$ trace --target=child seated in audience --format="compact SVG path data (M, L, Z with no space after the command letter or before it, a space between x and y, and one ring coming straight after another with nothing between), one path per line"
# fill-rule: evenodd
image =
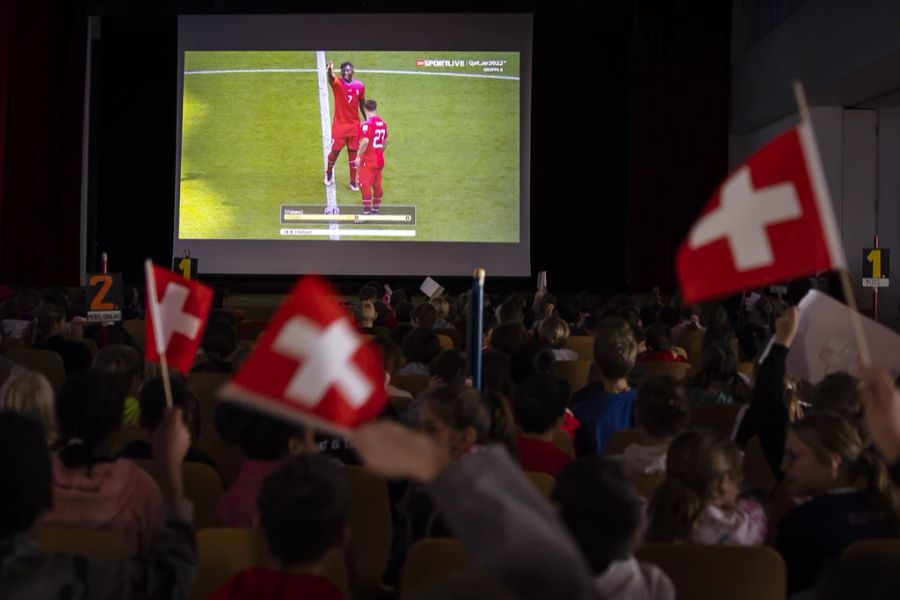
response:
M537 330L538 340L551 349L554 357L558 361L574 361L579 359L578 353L566 347L570 332L568 324L563 320L555 316L550 316L542 321Z
M373 302L369 300L359 301L359 303L353 312L358 326L362 333L375 334L374 324L378 315Z
M92 358L90 352L82 342L82 330L79 324L71 326L67 323L65 309L51 304L44 304L39 308L36 320L31 323L31 342L36 349L53 351L60 355L67 375L86 369L91 366Z
M75 374L66 380L57 398L57 417L59 429L60 447L53 460L53 507L41 517L41 524L47 526L92 528L114 532L121 537L131 553L151 549L155 533L162 521L163 507L161 492L153 478L129 459L112 459L110 452L110 438L121 424L124 399L117 380L111 373L90 369Z
M527 341L527 336L525 330L519 322L502 323L493 328L490 335L489 348L508 355L512 355L517 348Z
M32 418L40 423L47 434L47 443L51 444L56 440L57 432L53 390L46 377L37 372L21 370L12 375L0 389L0 411L8 410L20 413Z
M205 464L217 471L215 463L211 458L196 449L195 445L201 433L202 426L199 402L188 386L179 377L170 377L170 384L172 395L172 405L180 409L186 425L191 434L191 444L185 457L185 461ZM140 426L151 436L163 420L166 408L166 402L162 378L154 378L144 385L140 393ZM124 447L118 456L134 459L153 459L153 450L151 444L142 440L133 440Z
M216 319L208 322L201 344L204 360L192 368L190 372L221 373L232 373L234 369L233 359L238 349L238 336L235 327L223 319Z
M325 558L330 550L341 547L348 538L346 519L349 501L347 485L339 463L322 455L300 455L283 463L262 481L257 500L258 521L271 557L271 565L253 567L236 575L209 596L210 600L273 599L301 598L311 600L341 600L342 594L335 584L321 575Z
M296 427L280 420L247 408L223 401L218 407L215 416L217 430L225 442L239 445L246 457L242 463L238 478L220 498L215 509L215 521L220 526L249 528L253 525L257 494L264 479L275 470L286 456L305 448L305 443Z
M497 394L483 394L464 386L458 378L449 384L431 389L420 408L419 415L422 432L431 439L448 462L479 451L488 443L503 444L511 454L515 455L515 435L511 417L505 401ZM445 537L451 535L435 508L432 500L422 488L413 486L395 524L394 537L385 579L389 583L396 582L405 561L408 548L418 540L431 537Z
M657 322L647 327L646 332L646 351L638 355L637 362L687 362L686 357L672 349L672 342L669 329L665 324Z
M520 462L524 470L543 472L556 477L563 468L571 462L572 458L553 444L554 433L560 430L567 402L568 386L562 381L547 373L534 373L526 378L517 388L514 405L514 415L520 431L517 437L517 445Z
M659 375L647 379L639 389L637 397L637 425L645 437L641 440L625 448L621 457L626 472L632 474L656 474L665 473L667 452L673 439L688 428L690 420L690 404L683 386L670 375Z
M590 383L573 396L573 412L580 425L576 433L575 445L578 456L605 452L611 436L618 431L632 427L634 423L634 400L637 392L629 387L628 376L635 364L637 347L631 327L625 320L617 317L603 319L597 330L593 348L595 364L600 374L600 380Z
M409 391L394 386L391 382L399 370L402 360L402 354L400 349L396 343L389 337L380 335L373 338L372 342L378 349L381 354L384 365L386 377L386 389L389 397L412 400L413 396Z
M190 524L192 507L183 495L181 460L190 440L176 410L168 414L154 441L160 473L165 482L168 520L156 533L157 541L150 556L112 561L60 553L45 554L35 542L34 529L42 514L61 501L52 490L53 462L45 442L46 433L37 422L21 414L5 411L0 413L0 514L0 595L4 598L64 598L75 600L94 598L186 598L192 584L197 557L194 535Z
M444 296L438 296L431 299L430 302L431 306L434 307L436 314L434 325L434 329L454 329L453 325L449 320L450 305L448 299Z
M120 389L125 398L122 425L137 425L140 417L140 408L137 396L144 379L144 361L139 351L134 348L123 344L111 344L101 349L94 361L93 368L112 373L119 382Z
M428 365L441 351L440 341L437 335L432 329L424 327L417 327L404 336L402 347L407 364L398 371L397 375L428 375Z
M900 517L897 490L891 482L884 462L860 437L855 427L840 416L826 413L815 413L791 424L787 436L782 468L787 492L797 499L798 505L790 510L778 524L776 547L783 557L787 568L788 594L812 588L824 573L836 563L842 551L853 542L861 539L895 537Z
M653 542L693 542L707 544L757 545L764 541L767 533L767 520L765 512L757 501L739 496L742 479L742 456L738 447L731 441L700 430L692 430L679 435L670 444L666 461L666 478L653 494L649 507L650 522L646 540Z
M466 362L464 354L456 349L444 350L429 363L429 386L420 392L410 404L402 416L402 420L412 427L419 427L419 411L421 406L432 391L437 388L448 384L464 374Z
M694 408L703 404L731 404L747 402L750 398L750 388L743 377L737 370L737 362L735 352L730 346L718 343L712 343L706 346L702 352L700 370L686 384L688 395Z
M595 573L595 588L602 598L609 600L674 600L676 596L674 586L667 576L656 566L638 562L632 555L640 540L644 504L617 462L592 455L577 461L562 471L551 496L559 507L559 513Z

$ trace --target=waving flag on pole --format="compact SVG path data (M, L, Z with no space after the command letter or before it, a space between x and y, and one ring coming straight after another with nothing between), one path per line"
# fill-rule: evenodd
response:
M187 281L182 276L155 265L150 265L148 260L147 279L148 308L146 322L146 359L152 362L166 362L174 368L186 374L190 371L203 336L214 294L212 289L196 281Z
M346 311L336 300L335 293L326 282L316 277L305 277L299 281L262 335L254 352L222 391L221 395L282 416L340 434L376 417L387 402L383 362L379 351L357 332Z
M676 266L684 301L690 303L811 274L817 271L845 268L845 261L819 156L810 122L805 118L800 125L784 132L751 157L724 181L707 204L678 251Z

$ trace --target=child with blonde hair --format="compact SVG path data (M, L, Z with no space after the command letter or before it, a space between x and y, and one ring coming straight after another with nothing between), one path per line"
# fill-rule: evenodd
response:
M44 375L33 371L22 371L12 375L0 389L0 411L13 411L30 417L40 423L43 427L49 444L55 441L57 431L54 402L54 395L51 385Z

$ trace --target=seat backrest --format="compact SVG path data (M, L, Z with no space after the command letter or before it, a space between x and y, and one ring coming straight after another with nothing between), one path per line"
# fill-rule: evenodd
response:
M576 392L583 388L588 383L592 362L589 360L578 360L576 361L556 361L553 368L557 376L566 381L569 387L570 398Z
M4 355L8 351L12 349L26 348L23 340L19 338L3 337L0 341L0 355Z
M454 349L454 345L452 340L449 336L442 334L438 334L439 343L442 351Z
M692 410L690 416L691 427L710 430L719 436L730 439L737 416L744 405L742 404L704 404Z
M888 538L884 539L868 539L856 541L846 548L841 554L841 560L865 558L878 556L895 558L900 563L900 539L894 538Z
M126 333L133 338L143 352L146 350L146 330L145 321L142 319L123 320L122 326Z
M212 427L215 411L219 401L215 394L229 381L231 375L227 373L192 373L188 375L188 384L190 388L196 396L200 407L202 420L204 427Z
M755 381L755 362L739 362L736 367L738 372L746 376L750 380L751 384Z
M670 375L678 381L683 381L691 368L691 363L668 361L643 361L639 363L639 368L642 372L645 378L661 374Z
M611 436L606 453L609 455L618 455L624 452L625 448L632 444L637 443L647 438L647 434L639 428L631 428L617 431Z
M454 328L442 328L438 329L435 329L435 333L448 337L453 342L453 348L461 350L463 349L463 337L460 332L460 331Z
M575 457L575 452L574 443L572 439L565 431L560 428L554 430L552 443L559 449L571 457Z
M120 535L109 531L102 531L94 529L72 528L59 528L41 527L37 529L37 543L44 552L50 554L55 553L78 554L94 558L111 560L127 558L129 554L128 549Z
M577 353L580 360L585 360L592 361L594 357L593 353L594 337L589 335L571 335L567 340L566 347Z
M547 498L550 498L552 492L556 482L555 478L547 473L535 471L525 471L525 476L535 487L539 492Z
M719 600L725 598L732 600L784 600L786 593L786 574L784 562L776 551L766 546L749 546L682 544L644 544L635 552L640 561L658 565L674 583L678 600Z
M652 496L655 490L665 479L665 473L655 473L651 474L643 473L629 475L629 479L634 486L640 496L649 500Z
M58 393L66 379L65 369L62 358L58 353L51 351L26 348L12 348L6 352L7 358L27 369L41 373L47 378L54 392Z
M688 357L688 361L693 367L695 371L700 368L702 355L702 343L704 332L701 330L686 330L680 336L678 340L674 340L678 346L686 350Z
M350 579L354 587L366 590L382 590L381 578L386 567L393 536L393 527L389 494L387 484L383 478L363 467L347 465L343 468L347 481L350 498L348 520L351 534L348 562Z
M190 595L190 600L204 600L214 591L240 572L251 567L269 564L269 557L264 538L258 529L219 528L200 529L197 534L198 560L196 575L193 588ZM341 591L344 598L350 598L344 556L340 549L333 549L326 557L322 575L332 581Z
M408 551L401 582L401 598L413 597L449 578L466 572L472 568L472 562L463 545L459 540L434 538L421 540L412 545Z
M752 489L757 489L767 495L772 494L779 481L767 461L758 436L752 436L745 447L742 466L745 483Z
M410 392L414 397L427 388L430 382L430 378L425 375L394 375L391 379L391 384L396 387Z
M211 527L214 523L214 514L216 505L223 492L222 483L218 474L214 469L205 464L194 462L185 462L182 466L185 496L194 503L194 526L198 529L206 527ZM161 478L156 462L152 460L140 459L133 461L150 474L160 484Z

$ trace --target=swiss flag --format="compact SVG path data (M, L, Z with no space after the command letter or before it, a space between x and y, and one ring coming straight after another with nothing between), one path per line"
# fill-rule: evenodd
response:
M256 349L222 391L222 395L277 414L285 418L308 423L326 430L342 433L376 417L388 401L384 383L385 373L380 352L359 334L344 308L337 302L335 293L323 279L310 276L299 281L260 338Z
M684 301L690 303L772 283L812 274L818 271L844 267L845 262L820 161L811 126L805 122L780 135L751 157L723 182L706 206L677 253L676 266Z
M182 276L154 265L151 272L153 279L151 283L148 272L147 291L148 295L146 325L146 357L149 362L160 362L160 347L165 354L167 362L171 367L186 374L190 371L203 336L214 294L212 289L198 282L185 280ZM159 324L155 322L154 311L150 299L151 290L155 289L159 311Z

